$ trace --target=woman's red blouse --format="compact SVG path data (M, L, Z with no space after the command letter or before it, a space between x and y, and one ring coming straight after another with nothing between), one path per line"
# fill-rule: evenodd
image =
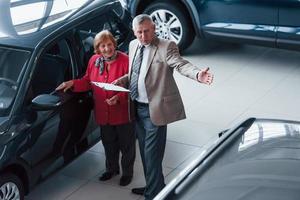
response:
M105 66L102 74L99 73L100 67L96 67L95 64L96 59L102 55L94 55L90 58L86 73L81 79L73 79L74 83L73 92L80 92L87 91L91 89L93 91L94 105L94 111L96 119L97 124L102 125L117 125L124 124L129 122L128 97L128 93L124 92L106 91L90 83L94 81L99 82L110 83L122 76L128 73L128 66L129 62L128 57L125 53L119 52L118 53L116 60L110 63L110 70L106 70L108 65L105 61ZM119 99L118 104L110 106L104 101L114 96L114 95L118 95Z

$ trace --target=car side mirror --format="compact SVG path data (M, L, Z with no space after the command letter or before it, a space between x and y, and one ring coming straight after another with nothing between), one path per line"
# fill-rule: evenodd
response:
M41 94L34 98L31 103L32 103L32 108L35 110L41 111L52 110L58 108L61 104L60 97L54 95L48 94Z

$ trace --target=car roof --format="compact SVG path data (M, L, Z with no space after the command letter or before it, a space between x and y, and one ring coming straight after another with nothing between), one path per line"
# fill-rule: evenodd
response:
M95 8L102 7L118 2L119 1L103 0L82 0L78 1L70 0L20 0L1 0L0 5L0 16L1 20L0 25L0 45L10 46L33 49L47 36L55 31L60 29L63 25L76 19L81 16L94 10Z

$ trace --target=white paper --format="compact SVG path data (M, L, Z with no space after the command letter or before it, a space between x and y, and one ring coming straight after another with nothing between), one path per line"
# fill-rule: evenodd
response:
M123 87L112 84L105 83L99 82L93 82L91 83L105 90L112 91L126 92L130 92L129 90Z

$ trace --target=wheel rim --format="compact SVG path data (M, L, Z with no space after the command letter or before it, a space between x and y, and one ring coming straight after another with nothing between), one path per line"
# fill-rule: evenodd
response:
M167 10L163 9L158 9L160 10L156 10L150 14L151 17L156 25L156 32L158 36L158 37L174 41L177 44L181 41L182 37L182 25L180 21L177 16L173 13Z
M0 200L20 200L19 190L16 184L12 182L8 182L4 184L3 184L0 189Z

